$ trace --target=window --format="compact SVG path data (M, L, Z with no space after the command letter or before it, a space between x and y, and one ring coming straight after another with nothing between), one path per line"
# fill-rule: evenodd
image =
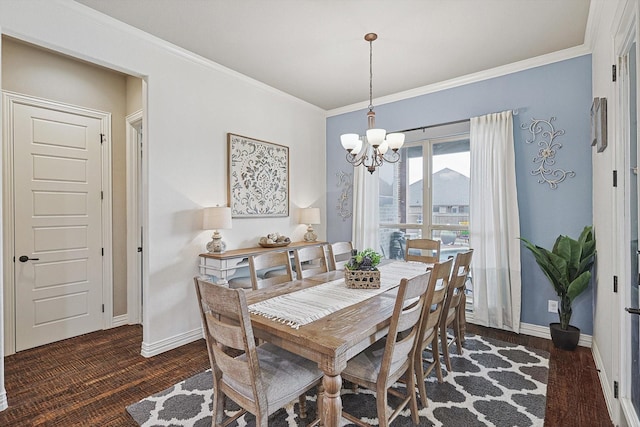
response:
M470 165L469 123L465 122L462 127L448 132L444 129L438 129L434 136L420 130L405 133L407 142L399 151L401 160L394 164L385 164L379 169L380 189L379 205L380 213L380 239L381 249L386 258L403 259L406 239L426 237L441 241L441 261L469 249L469 199ZM469 304L471 298L470 294L467 299Z

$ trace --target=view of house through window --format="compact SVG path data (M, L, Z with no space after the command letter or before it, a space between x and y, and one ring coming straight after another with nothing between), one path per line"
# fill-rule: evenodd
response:
M465 131L454 135L429 137L421 132L411 135L407 134L407 143L399 150L400 160L394 164L384 164L379 170L380 248L386 258L403 260L407 239L430 238L441 242L440 260L444 260L469 249L469 195L470 173L470 152L468 122ZM471 305L472 292L471 280L467 284L467 305Z

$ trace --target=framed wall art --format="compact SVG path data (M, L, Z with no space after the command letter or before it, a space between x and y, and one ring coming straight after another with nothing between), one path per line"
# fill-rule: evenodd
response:
M228 194L232 217L285 217L289 215L289 147L229 133L227 137L228 149Z
M606 98L594 98L591 109L591 126L592 146L596 145L597 152L601 152L605 150L607 146L607 102Z

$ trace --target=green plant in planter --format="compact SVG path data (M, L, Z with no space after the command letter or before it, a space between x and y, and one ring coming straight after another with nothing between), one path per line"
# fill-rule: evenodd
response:
M572 313L572 301L587 288L591 277L591 270L596 252L596 242L591 226L585 226L577 241L565 235L558 236L551 251L536 245L524 238L520 237L524 244L533 254L537 263L551 283L560 299L560 305L558 311L561 328L567 331Z
M383 257L372 249L368 248L354 255L350 260L345 266L346 269L353 270L375 270L377 265L378 265Z

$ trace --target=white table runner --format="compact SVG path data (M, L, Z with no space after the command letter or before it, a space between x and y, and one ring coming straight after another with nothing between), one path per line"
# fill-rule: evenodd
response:
M380 289L353 289L347 288L343 278L312 287L276 297L253 304L248 307L250 312L285 324L297 329L301 326L312 322L347 307L368 299L399 285L401 279L414 277L426 272L426 264L413 262L396 261L379 267L381 279Z

